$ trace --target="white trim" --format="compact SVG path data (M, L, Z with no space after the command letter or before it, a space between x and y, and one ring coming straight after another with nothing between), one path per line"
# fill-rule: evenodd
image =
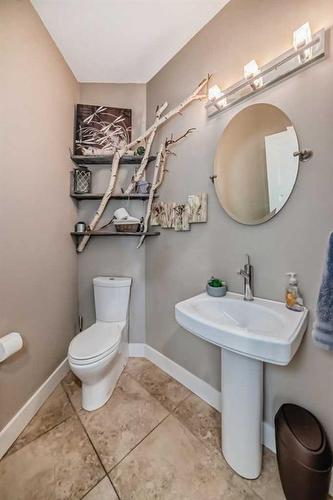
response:
M219 411L221 411L221 393L209 384L193 374L158 351L146 344L145 347L145 357L194 393Z
M69 369L67 357L39 388L1 431L0 434L0 458L2 457L14 442L42 405L55 389L67 373Z
M219 411L221 411L221 393L210 385L161 353L150 346L142 343L138 344L134 343L129 343L129 357L145 357L171 376L213 407ZM274 427L270 424L266 422L263 422L262 431L262 436L263 444L274 453L276 453L275 440L275 434Z
M145 357L145 344L143 343L130 343L128 344L129 352L129 357Z
M274 427L270 424L266 422L263 422L262 427L262 442L266 448L270 449L272 452L276 453L275 435L275 431Z

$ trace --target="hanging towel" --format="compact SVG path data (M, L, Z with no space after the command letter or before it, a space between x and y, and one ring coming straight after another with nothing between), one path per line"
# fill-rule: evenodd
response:
M333 232L329 239L327 259L323 274L317 305L316 320L314 324L312 336L315 344L324 349L331 351L333 351Z

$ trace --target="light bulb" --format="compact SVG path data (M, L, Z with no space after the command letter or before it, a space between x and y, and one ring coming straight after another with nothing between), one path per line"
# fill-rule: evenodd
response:
M214 100L220 97L223 93L219 85L216 84L209 88L208 92L208 96L209 100Z
M295 50L299 50L307 44L312 40L311 28L310 27L309 22L307 22L304 24L293 33L293 43ZM312 47L304 50L299 56L299 60L301 63L306 61L311 58L312 54Z
M259 74L260 74L260 70L255 60L251 60L249 63L244 66L244 75L245 79L250 79ZM250 84L253 90L257 89L263 86L263 79L262 77L255 80Z
M208 99L212 101L216 100L223 96L224 94L220 87L216 84L209 88L208 93ZM220 104L223 108L227 103L226 98L219 101L219 106Z

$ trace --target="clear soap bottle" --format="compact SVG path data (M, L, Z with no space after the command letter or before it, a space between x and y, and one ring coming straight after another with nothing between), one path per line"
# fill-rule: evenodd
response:
M289 283L286 289L285 303L287 308L294 311L303 311L304 309L303 303L303 299L299 291L297 278L297 274L294 272L290 272L285 274L289 277Z

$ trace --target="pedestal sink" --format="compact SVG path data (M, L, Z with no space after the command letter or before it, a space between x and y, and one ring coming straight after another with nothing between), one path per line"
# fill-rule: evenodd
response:
M176 320L184 328L193 334L222 348L221 353L222 368L221 375L222 408L223 412L222 425L222 451L227 462L240 475L251 480L259 476L261 471L262 455L261 435L263 406L263 362L286 366L291 361L299 346L307 326L308 311L296 312L288 310L283 303L256 298L251 302L244 301L243 296L235 293L229 293L224 297L211 297L206 292L176 304L175 309Z

